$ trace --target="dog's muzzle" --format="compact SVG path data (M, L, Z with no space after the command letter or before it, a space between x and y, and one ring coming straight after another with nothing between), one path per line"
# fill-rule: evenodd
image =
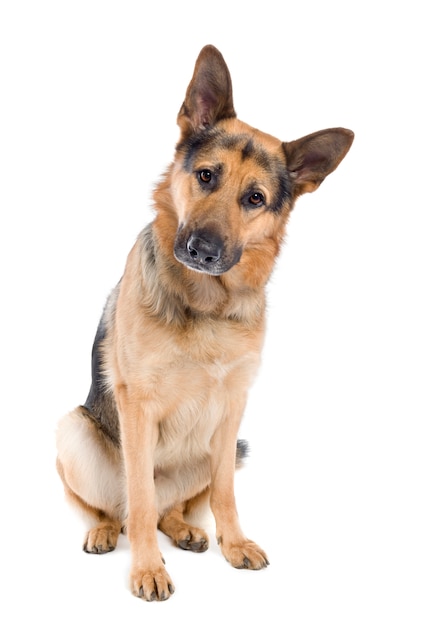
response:
M174 251L175 258L189 268L197 271L214 275L218 275L227 271L240 260L241 253L240 248L235 249L230 253L226 248L224 241L214 232L201 230L192 232L187 235L184 230L180 229L175 240Z

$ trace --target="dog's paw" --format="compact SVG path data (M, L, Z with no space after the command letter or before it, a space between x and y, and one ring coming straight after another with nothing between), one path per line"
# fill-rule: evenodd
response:
M204 530L190 525L182 519L180 519L172 515L167 515L159 521L159 529L172 539L174 543L182 549L197 552L203 552L207 550L209 546L209 540L207 535Z
M132 569L130 578L131 590L134 595L143 599L149 602L154 601L163 601L169 598L175 591L173 584L166 570L162 565L158 567L150 569Z
M188 527L186 533L182 533L186 536L177 539L177 545L184 550L188 550L199 553L207 550L209 546L209 542L208 538L202 530L192 527Z
M121 526L119 522L110 521L108 522L101 522L87 533L83 547L85 552L95 554L102 554L110 552L116 548L119 534L120 534Z
M269 562L266 553L255 543L249 540L243 541L238 544L234 544L224 545L220 539L219 541L222 552L227 561L234 567L238 569L245 569L258 570L268 566Z

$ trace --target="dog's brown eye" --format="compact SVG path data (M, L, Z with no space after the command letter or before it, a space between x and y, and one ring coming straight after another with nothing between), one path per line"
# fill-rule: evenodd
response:
M206 169L205 170L201 170L199 173L199 177L200 181L204 183L208 183L211 182L212 178L212 173L210 170Z
M259 206L264 203L264 197L261 193L257 192L256 192L252 194L249 199L250 203L255 206Z

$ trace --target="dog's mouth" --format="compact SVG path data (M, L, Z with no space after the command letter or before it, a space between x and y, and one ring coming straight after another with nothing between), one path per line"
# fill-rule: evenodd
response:
M175 240L174 249L174 254L176 259L190 269L200 272L212 275L220 275L228 271L240 260L242 252L241 248L237 246L231 247L227 246L225 241L214 232L209 230L197 230L188 234L180 227Z

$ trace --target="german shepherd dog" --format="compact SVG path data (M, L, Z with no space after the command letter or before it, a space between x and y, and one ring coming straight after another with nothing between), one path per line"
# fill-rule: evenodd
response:
M135 595L149 601L168 599L175 590L158 547L157 528L164 532L178 547L200 553L208 548L207 532L190 524L189 514L203 501L208 501L215 520L217 541L226 560L234 567L257 570L268 566L267 554L244 534L238 522L234 491L234 472L245 452L245 442L237 439L248 391L258 367L265 329L265 288L284 238L286 223L296 200L302 193L314 191L344 158L353 141L353 132L342 128L323 130L286 143L237 119L233 103L231 78L221 53L210 44L201 50L177 120L180 131L174 160L153 192L156 214L153 222L143 229L130 252L122 278L108 298L94 342L92 354L92 385L86 401L61 419L57 432L57 467L69 499L93 520L85 539L84 551L98 555L115 549L120 532L127 532L131 551L130 588Z

